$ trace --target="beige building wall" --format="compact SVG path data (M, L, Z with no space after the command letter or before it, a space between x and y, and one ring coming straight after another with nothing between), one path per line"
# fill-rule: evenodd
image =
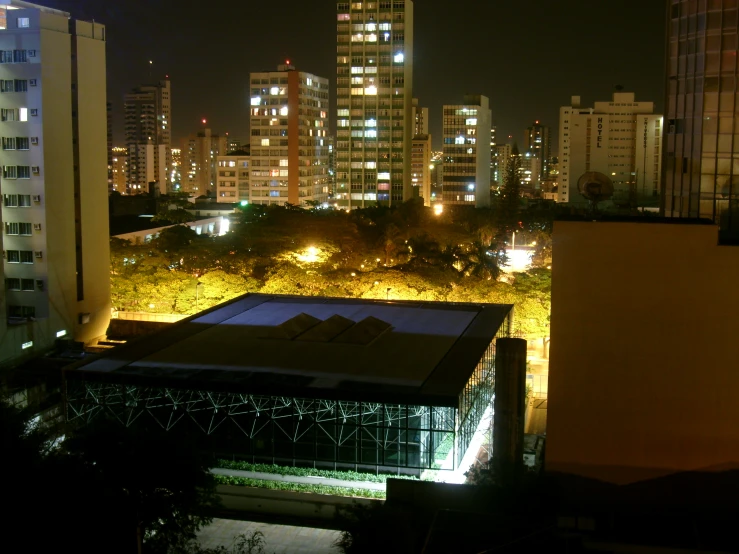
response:
M2 96L4 107L27 110L27 121L0 121L0 136L29 137L29 150L3 151L2 165L31 166L30 179L3 179L0 188L4 198L2 216L3 222L26 222L32 224L32 234L24 236L3 235L5 278L33 280L33 290L10 290L7 281L3 290L4 310L2 317L8 324L0 340L0 363L10 363L45 351L60 337L87 342L105 333L110 315L110 292L107 193L107 147L105 61L105 27L99 24L74 22L75 36L69 34L69 14L43 8L8 9L6 29L0 29L0 49L25 51L28 57L25 63L0 64L0 78L29 80L28 92ZM10 251L33 252L28 263L14 263ZM27 195L29 205L14 207L11 198ZM17 18L29 18L29 27L15 27Z
M206 128L190 136L183 141L182 155L182 179L181 190L193 196L207 195L211 193L215 194L217 171L216 161L218 156L227 152L227 138L212 134L211 130Z
M243 154L241 155L232 153L232 155L224 156L218 156L217 161L218 170L217 179L216 196L217 202L224 203L232 203L245 201L250 203L250 188L249 184L250 162L250 156Z
M551 338L546 465L547 470L574 474L616 483L630 482L681 471L739 469L739 403L735 400L739 386L739 373L736 369L739 352L739 291L735 285L739 269L739 249L717 245L718 231L715 225L655 223L556 222L553 237Z
M423 198L424 206L429 207L431 204L431 170L430 166L431 160L431 135L418 135L413 138L412 144L411 169L412 186L418 191L418 195Z

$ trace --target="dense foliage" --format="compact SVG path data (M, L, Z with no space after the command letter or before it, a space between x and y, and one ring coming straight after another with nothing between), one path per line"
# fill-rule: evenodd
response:
M416 479L416 477L391 474L379 474L340 470L330 470L311 468L304 468L292 466L282 466L274 464L267 464L251 463L243 461L234 461L219 459L216 464L219 468L272 474L286 476L311 477L319 477L346 481L380 483L386 483L388 478L411 479Z
M358 497L380 499L385 499L385 491L372 490L368 489L336 486L317 484L307 484L279 481L264 480L242 477L217 475L216 479L219 484L261 488L284 491L321 494L337 496Z
M499 227L508 228L508 221L500 223L494 210L449 209L439 217L414 200L396 208L371 208L349 212L272 206L249 206L242 208L241 220L230 233L220 237L201 236L184 226L168 228L149 244L135 245L114 238L111 243L113 305L118 310L184 314L191 314L247 292L400 300L511 303L516 305L516 331L531 337L548 336L551 240L551 213L545 210L521 212L516 244L534 244L534 268L525 274L502 274L508 247L500 236Z

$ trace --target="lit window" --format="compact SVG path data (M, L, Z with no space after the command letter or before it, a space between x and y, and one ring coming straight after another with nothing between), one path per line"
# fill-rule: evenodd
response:
M273 95L278 95L279 93L279 88L277 87L272 87L270 90L270 94Z
M21 348L23 349L27 349L32 347L33 345L33 341L30 341L22 343ZM22 19L26 19L27 22L27 18L19 18L19 20Z
M365 88L364 91L365 95L377 95L377 90L376 86L372 85L369 85L371 86Z
M261 146L269 146L269 139L261 139Z
M280 159L279 161L279 165L282 167L287 167L288 165L288 160L286 159Z
M474 202L475 200L475 195L471 194L468 194L464 196L464 200L467 202Z
M68 333L67 332L66 330L61 330L56 332L56 337L59 338L64 336Z
M470 191L474 191L475 187L476 186L472 183L468 184L468 190Z
M455 138L455 144L464 144L465 142L465 137L463 136L459 136Z
M30 22L29 18L25 17L19 17L21 18L17 18L17 24L18 28L29 28L30 26Z
M257 106L261 104L261 98L259 97L252 97L251 100L251 105L253 106Z
M470 118L466 119L466 125L477 125L477 119L475 118Z
M403 63L404 61L404 55L402 52L398 52L400 53L395 54L394 58L394 62L397 63Z
M22 121L27 121L28 119L28 112L27 108L19 108L19 120Z

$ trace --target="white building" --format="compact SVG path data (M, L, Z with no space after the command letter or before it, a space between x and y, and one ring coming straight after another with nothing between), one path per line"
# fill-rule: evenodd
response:
M3 260L2 269L5 285L0 304L0 363L9 364L40 353L52 346L57 338L71 338L85 343L105 334L110 316L110 283L107 178L105 27L101 24L71 20L68 13L14 0L0 2L0 114L2 181Z
M231 152L227 155L217 157L217 167L216 200L220 203L251 202L250 195L249 179L250 167L250 157L247 151L237 151Z
M431 135L416 135L412 141L411 170L412 183L414 188L414 196L417 195L422 198L426 207L431 206Z
M661 161L661 139L663 124L663 115L655 114L653 102L636 102L634 93L617 92L609 102L596 102L593 108L580 107L580 96L574 96L570 106L561 107L559 136L560 154L559 161L560 165L558 201L576 204L588 203L577 191L577 181L585 172L594 171L608 175L614 183L614 203L624 205L657 197L660 187Z
M490 205L490 137L492 117L488 98L480 95L467 95L462 105L444 105L443 110L443 167L442 200L444 204L470 205L477 207L485 207Z

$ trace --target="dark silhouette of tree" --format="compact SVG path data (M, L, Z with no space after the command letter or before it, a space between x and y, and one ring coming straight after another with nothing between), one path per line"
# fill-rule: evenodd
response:
M497 208L496 219L498 233L497 234L498 240L507 240L510 236L518 227L520 203L520 175L521 161L517 145L513 145L512 154L508 162L504 179L504 185L501 192Z

